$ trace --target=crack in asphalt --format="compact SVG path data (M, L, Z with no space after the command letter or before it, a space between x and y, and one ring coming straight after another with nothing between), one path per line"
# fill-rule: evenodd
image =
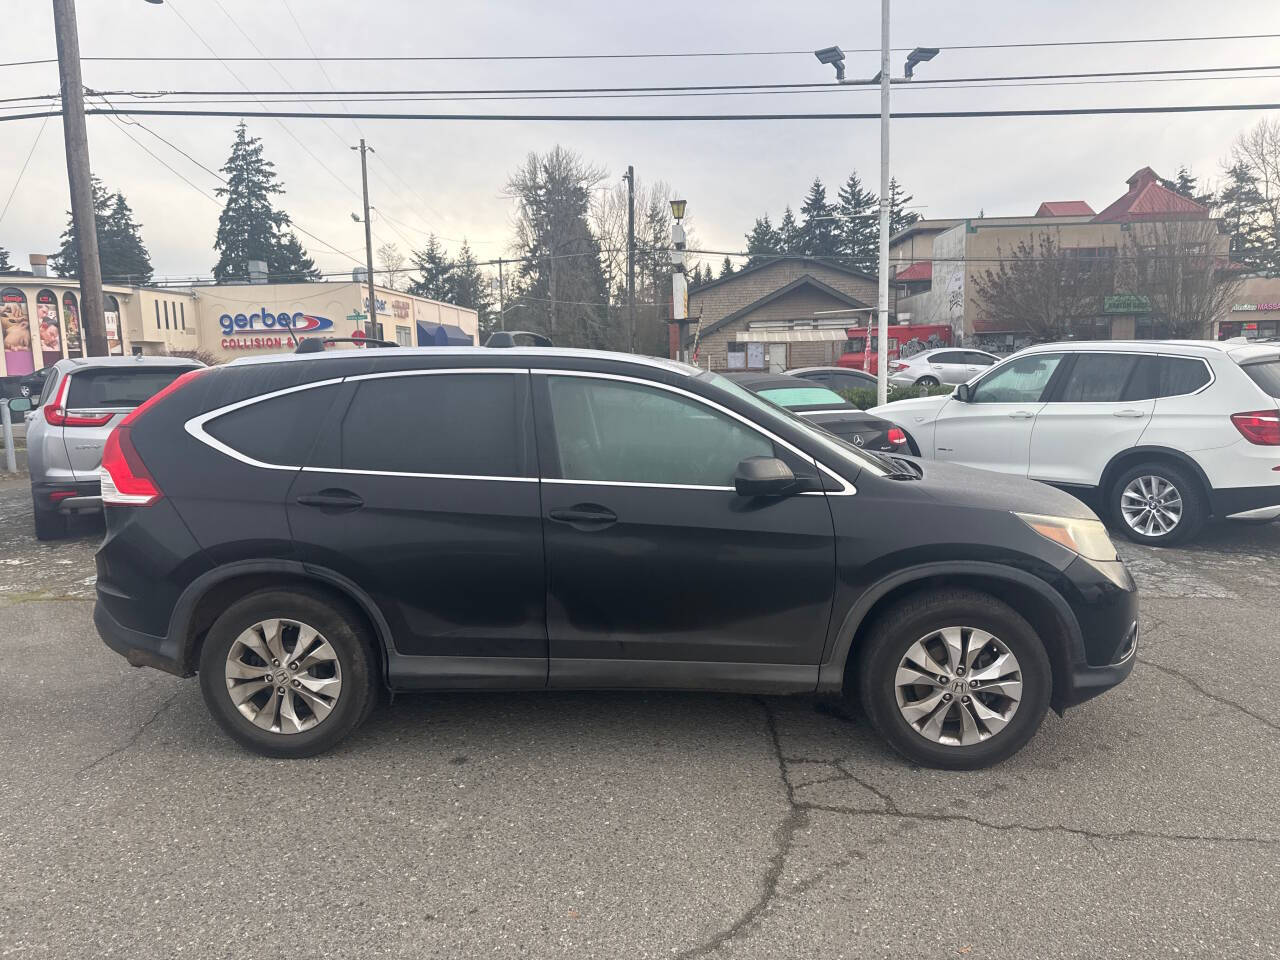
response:
M159 705L149 718L141 724L135 732L122 744L106 752L77 771L76 777L81 777L104 762L124 752L134 745L142 735L178 697L183 692L183 688L179 687Z
M1230 707L1259 722L1273 730L1280 732L1280 723L1260 714L1237 702L1207 689L1191 676L1177 669L1146 659L1139 657L1136 662L1181 680L1206 698L1223 705Z

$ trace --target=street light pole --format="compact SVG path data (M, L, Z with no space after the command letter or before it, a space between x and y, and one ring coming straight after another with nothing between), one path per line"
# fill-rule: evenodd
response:
M879 406L887 403L889 278L888 256L890 221L890 91L891 87L890 66L890 0L882 0L880 91L881 108L880 129L880 200L878 274L878 305L877 396Z
M634 354L636 350L635 334L636 330L635 301L635 250L634 227L634 167L629 165L623 178L628 182L628 228L627 251L627 283L629 342L629 351Z
M64 138L73 222L76 234L81 298L81 319L86 356L105 356L108 352L105 326L104 301L84 109L84 98L74 0L53 0L56 42L58 54Z

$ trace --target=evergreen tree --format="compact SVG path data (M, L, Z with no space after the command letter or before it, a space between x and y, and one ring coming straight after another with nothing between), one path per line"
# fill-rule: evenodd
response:
M727 254L723 260L719 271L718 279L722 279L732 275L735 271L734 266L729 256Z
M433 233L423 248L411 252L410 259L419 276L408 285L408 293L440 301L448 301L452 292L450 275L453 267L445 249Z
M745 267L752 267L772 259L766 254L776 254L783 249L783 243L780 231L771 224L770 217L766 214L756 220L751 232L746 235L746 250L751 256Z
M891 178L889 186L890 210L890 237L921 219L920 213L906 209L913 199L913 195L906 195L895 178Z
M1184 197L1206 206L1211 205L1214 195L1210 192L1201 192L1198 188L1198 178L1191 174L1186 166L1182 164L1179 168L1175 179L1171 181L1161 177L1162 185Z
M319 278L320 273L289 226L291 222L287 214L273 206L271 197L285 192L274 171L274 164L264 159L261 138L248 138L246 124L242 121L237 127L235 140L227 163L221 168L227 179L227 186L217 188L216 193L227 198L220 217L214 247L220 256L213 270L215 279L221 282L247 279L249 261L264 261L272 278L298 280Z
M134 221L131 209L121 192L110 194L96 177L91 181L101 270L104 280L128 281L145 284L150 281L153 271L148 252L140 237L140 225ZM60 248L51 261L55 274L63 277L78 276L80 266L77 234L72 216L68 212L68 225L60 239Z
M795 255L801 252L800 229L789 205L784 208L784 213L778 229L778 250L783 253Z
M1264 216L1266 201L1259 187L1256 177L1246 164L1237 162L1225 171L1227 179L1217 203L1221 218L1230 236L1230 260L1254 270L1267 269L1268 237Z
M488 280L480 270L472 250L465 238L448 276L448 297L442 299L460 306L476 310L478 314L480 337L484 338L494 327L496 319L494 314L491 290Z
M840 252L850 259L846 262L854 268L874 274L877 260L878 210L878 198L863 186L855 170L838 193L838 210L840 233Z
M0 272L5 272L12 271L13 268L9 259L9 253L6 248L0 247Z
M827 200L825 188L820 179L816 176L801 208L802 222L799 235L800 251L809 256L828 258L838 256L841 244L840 229L835 219L835 209Z

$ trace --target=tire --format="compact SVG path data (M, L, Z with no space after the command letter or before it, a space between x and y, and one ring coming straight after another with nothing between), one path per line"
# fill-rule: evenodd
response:
M35 537L40 541L52 541L66 538L68 534L68 519L66 515L43 509L35 505L33 500L33 514Z
M1107 511L1115 527L1133 542L1155 546L1170 546L1186 542L1198 534L1207 518L1208 510L1205 494L1198 480L1184 467L1161 461L1151 461L1139 464L1123 472L1109 488L1107 495ZM1132 483L1138 486L1130 493L1137 494L1145 487L1148 491L1159 491L1166 503L1172 500L1159 484L1168 484L1176 494L1181 507L1177 522L1168 532L1148 534L1135 526L1125 514L1125 505L1132 507L1135 501L1132 496L1125 497ZM1161 514L1159 522L1167 522L1167 514ZM1145 528L1146 524L1139 519L1136 524Z
M926 376L919 378L916 382L915 386L932 387L939 386L940 382L938 379L932 376Z
M262 590L233 603L210 627L200 654L199 671L201 689L208 709L225 731L243 747L268 757L305 758L333 748L366 719L376 700L372 639L353 610L323 594L302 589ZM266 659L255 654L254 646L268 653L295 654L303 636L297 625L311 627L319 636L307 642L311 664L294 671L288 657ZM256 626L278 620L287 621L272 644ZM283 679L267 685L243 672L260 664L265 679L270 671ZM325 707L334 677L341 682L331 703ZM242 690L243 708L233 700L232 683ZM299 723L287 719L286 701ZM249 714L257 715L264 726L257 726ZM227 673L234 669L239 677L230 680ZM255 690L240 688L241 684L257 685Z
M891 608L874 623L858 654L856 687L871 724L894 750L913 763L941 769L966 770L992 766L1012 756L1032 738L1046 713L1052 688L1051 668L1045 646L1029 623L1012 608L986 593L946 588L912 596ZM927 650L947 650L939 631L956 627L962 655L974 640L983 644L965 672L964 656L937 661L949 682L901 686L898 681L923 672L899 673L903 662L918 662L917 642ZM904 711L911 710L916 724L926 728L941 714L940 728L933 737L911 722ZM1001 692L983 692L982 682L1001 686ZM995 643L976 637L974 630L984 631ZM977 681L977 692L959 685ZM995 660L1007 652L1016 660ZM1021 694L1014 700L1003 692ZM1016 672L1005 668L1016 661ZM991 719L977 719L984 711ZM968 671L970 681L960 679Z

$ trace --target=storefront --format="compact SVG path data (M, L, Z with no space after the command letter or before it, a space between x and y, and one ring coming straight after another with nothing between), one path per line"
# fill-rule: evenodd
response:
M18 275L0 276L0 336L3 340L3 350L0 354L0 377L20 377L51 365L64 358L84 357L84 341L80 316L80 291L74 279ZM103 297L109 351L114 355L124 355L128 341L121 320L123 302L129 302L132 288L110 286Z
M1242 281L1240 291L1229 312L1218 324L1217 339L1224 340L1242 336L1251 339L1275 338L1280 336L1280 278L1251 277Z

